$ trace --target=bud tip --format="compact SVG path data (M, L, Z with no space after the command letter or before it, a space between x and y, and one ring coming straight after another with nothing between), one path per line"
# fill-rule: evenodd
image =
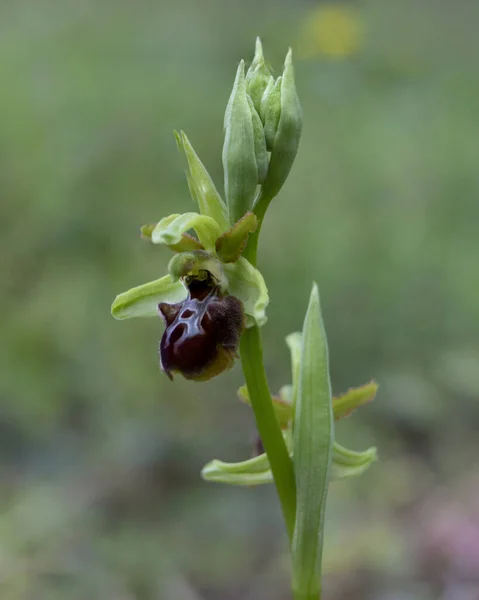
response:
M255 50L255 59L260 60L264 58L262 44L261 40L259 36L256 37Z
M285 68L293 66L292 65L292 50L291 46L288 50L285 60L284 65Z

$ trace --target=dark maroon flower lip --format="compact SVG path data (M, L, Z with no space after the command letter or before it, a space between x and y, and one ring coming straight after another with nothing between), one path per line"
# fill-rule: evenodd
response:
M160 343L160 360L161 368L172 381L175 372L182 374L185 378L200 381L205 381L232 367L236 356L240 338L244 328L245 318L243 305L236 297L229 295L221 295L213 280L209 278L199 280L193 278L187 282L189 295L185 301L175 304L162 303L157 307L166 327Z

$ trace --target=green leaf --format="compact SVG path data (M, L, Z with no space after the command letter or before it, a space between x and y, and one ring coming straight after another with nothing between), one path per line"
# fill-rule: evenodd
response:
M333 398L333 411L335 420L348 416L356 409L372 401L377 393L378 385L374 380L360 387L351 388L344 394L338 397Z
M226 109L224 125L225 129L225 137L222 156L223 160L225 192L230 214L230 221L237 222L252 206L258 183L258 172L256 160L254 132L250 107L247 99L244 72L244 61L241 61L238 68L232 92Z
M216 251L220 260L226 263L231 262L235 262L240 256L246 245L249 234L256 230L258 223L257 218L253 213L248 212L216 241Z
M196 232L199 240L206 251L214 251L216 240L222 235L222 230L216 221L211 217L192 212L183 214L173 214L162 219L151 233L151 239L154 244L163 244L168 246L172 246L181 242L183 238L183 234L192 229Z
M275 87L270 93L274 100L266 100L265 117L265 128L266 140L271 152L267 178L263 185L263 192L267 197L272 198L278 194L290 171L297 153L302 130L302 111L295 85L291 49L286 56L281 84L280 115L277 127L274 127L277 112L275 95ZM274 140L271 146L268 127L275 131ZM269 118L267 112L270 103L274 110ZM268 126L268 119L272 121Z
M357 452L347 449L335 442L333 449L333 455L330 476L331 480L336 480L358 476L365 472L377 459L377 449L372 447L362 452Z
M227 207L217 190L207 170L199 158L186 135L182 130L180 133L174 131L179 151L184 153L188 164L189 170L187 174L187 178L190 191L194 199L198 202L200 213L213 219L217 222L222 230L226 230L229 224L228 211Z
M139 286L131 289L117 296L111 307L111 312L114 318L121 320L136 317L151 317L158 316L158 304L162 302L172 303L176 303L185 299L187 295L187 291L181 282L172 280L169 274L159 279Z
M236 262L222 265L228 284L228 292L239 299L243 304L247 318L246 323L246 327L252 327L256 325L260 327L265 324L267 319L265 311L269 301L269 297L267 288L261 273L248 262L244 257L240 257Z
M325 512L332 457L334 435L331 390L329 371L327 341L321 316L318 290L315 284L312 290L303 328L301 360L298 390L295 408L293 439L294 462L297 492L297 511L292 545L293 589L299 596L308 597L319 593Z

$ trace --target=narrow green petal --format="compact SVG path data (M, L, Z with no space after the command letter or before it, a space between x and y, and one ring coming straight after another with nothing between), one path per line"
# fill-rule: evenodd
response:
M195 231L202 246L208 251L214 251L216 240L222 235L222 230L216 221L211 217L192 212L183 214L174 214L164 218L159 222L151 234L152 243L170 246L181 243L183 234L192 229Z
M186 297L187 292L181 281L173 282L170 276L167 275L159 279L139 286L131 289L117 296L111 307L111 312L114 318L121 320L136 317L153 317L158 315L158 304L162 302L173 303L179 302Z
M190 192L194 199L198 202L199 208L201 214L213 218L219 225L222 230L226 230L229 226L228 209L217 190L207 170L197 155L185 133L182 130L180 133L174 132L179 150L184 153L188 164L189 170L187 177Z
M334 436L327 342L321 315L318 288L314 285L311 294L302 332L302 347L298 391L295 408L293 447L297 494L297 511L292 546L293 590L300 597L309 598L319 594L326 503L330 473Z
M240 257L235 263L224 264L223 267L228 283L228 290L230 294L238 298L243 304L247 318L246 328L256 325L260 327L265 324L267 318L265 312L266 307L269 302L268 290L261 273L248 262L244 257Z
M377 459L377 451L374 446L362 452L351 451L347 449L335 442L333 449L333 456L330 476L331 480L336 480L358 476L365 472Z
M369 383L359 387L349 389L346 393L338 397L333 398L333 411L335 420L348 416L356 409L372 401L377 393L378 385L376 382L372 381Z

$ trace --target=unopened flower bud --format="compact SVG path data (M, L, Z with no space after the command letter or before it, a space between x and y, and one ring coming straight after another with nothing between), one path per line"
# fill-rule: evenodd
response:
M233 223L240 219L251 207L254 199L258 183L258 169L256 157L254 129L252 119L251 110L246 92L244 72L244 60L239 66L231 95L226 109L224 125L225 131L225 139L223 149L223 159L225 190L230 216L230 221Z
M292 61L292 54L290 49L286 58L280 86L280 110L279 121L275 130L273 142L271 138L271 131L267 133L268 111L272 112L270 129L273 130L276 116L278 99L275 95L277 91L277 81L268 98L265 111L265 133L268 149L271 149L271 153L267 177L263 185L263 192L270 197L277 196L290 171L297 153L302 130L302 111L296 91Z
M265 113L271 91L273 89L275 82L274 78L271 74L266 87L263 93L260 104L259 114L261 119L264 124L265 121Z
M248 101L250 108L253 127L255 153L258 176L258 184L262 184L265 180L268 168L268 155L265 134L261 120L251 98L248 95Z
M257 38L256 42L255 55L251 64L246 74L245 80L246 84L246 91L251 99L256 110L259 114L262 96L266 88L271 76L271 72L265 62L260 38Z
M275 137L280 119L281 111L281 93L282 77L279 77L271 88L267 97L265 98L263 106L264 122L264 131L267 149L271 151L273 147Z

